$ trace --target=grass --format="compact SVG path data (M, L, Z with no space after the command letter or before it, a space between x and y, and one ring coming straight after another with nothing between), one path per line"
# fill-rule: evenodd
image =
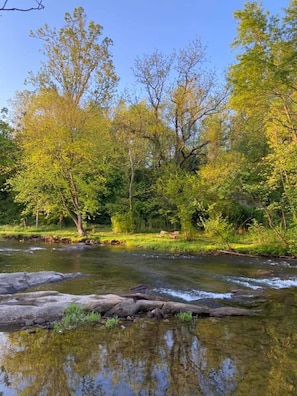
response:
M226 250L225 244L217 238L208 236L202 232L197 232L189 241L181 232L177 239L172 239L168 236L160 237L160 232L126 233L113 233L109 227L95 226L90 226L87 230L87 236L82 238L77 236L76 228L72 227L68 227L62 228L58 226L23 227L19 226L0 226L0 238L9 238L16 237L20 240L38 236L45 238L56 238L61 240L66 239L74 243L81 242L90 239L104 244L108 244L112 241L116 241L128 248L135 248L150 249L178 253L188 253L192 254L211 253L222 250ZM247 233L243 235L236 235L231 238L229 242L233 250L239 253L282 255L286 254L285 248L278 243L267 242L267 238L263 240L256 240L251 234ZM290 254L296 254L293 250Z
M193 317L192 316L192 312L181 312L177 314L176 315L176 316L179 320L184 321L192 321Z
M115 317L107 318L105 324L105 326L108 330L109 329L113 328L117 326L119 322L119 319L116 315Z
M86 312L78 306L76 304L72 303L65 309L63 317L60 322L55 322L54 329L59 332L76 328L83 324L90 323L97 323L100 321L101 317L100 313L94 312Z

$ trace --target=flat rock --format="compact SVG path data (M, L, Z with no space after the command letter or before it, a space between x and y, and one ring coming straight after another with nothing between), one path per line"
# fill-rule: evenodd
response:
M123 318L132 317L138 314L144 314L157 310L165 316L172 315L182 312L192 312L194 316L203 317L215 316L215 317L247 315L252 315L252 311L247 309L227 307L223 308L210 309L207 307L171 301L167 302L156 300L137 300L112 294L100 295L73 295L60 293L53 291L37 291L39 292L21 293L0 296L0 326L26 326L29 324L36 325L42 323L52 323L62 318L64 310L72 303L87 311L94 311L106 316L118 316Z
M84 276L83 274L79 273L62 273L51 271L41 271L37 272L27 272L5 273L0 273L0 295L7 294L13 294L22 291L26 290L32 287L47 283L59 282L67 279L71 279Z
M190 312L197 317L215 317L252 315L254 312L248 309L230 307L212 308L192 304L170 301L161 300L155 296L151 298L147 295L136 293L126 296L121 296L113 294L99 295L95 294L87 295L74 295L61 293L54 291L48 291L22 292L30 288L42 284L55 282L85 276L80 273L68 273L64 274L52 271L42 271L33 273L21 272L0 274L0 327L4 328L7 327L27 327L50 324L62 318L65 310L71 304L75 304L84 310L97 312L105 316L116 316L124 318L145 314L151 317L161 318L177 314L181 312Z

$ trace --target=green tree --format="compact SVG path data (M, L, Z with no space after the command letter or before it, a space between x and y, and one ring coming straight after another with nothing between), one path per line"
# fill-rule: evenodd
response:
M16 200L25 203L27 211L37 214L41 211L48 214L54 212L68 215L76 225L79 235L84 235L83 220L95 213L99 206L98 192L104 189L106 173L109 161L109 121L103 117L99 109L91 105L85 108L79 108L66 97L62 97L54 90L42 90L37 95L33 95L27 100L25 114L22 118L22 128L18 134L23 153L21 168L17 174L10 182L16 194Z
M43 53L45 59L36 75L31 72L28 81L39 89L46 88L53 88L62 95L69 97L72 102L77 105L92 101L96 103L100 108L106 105L111 98L118 79L115 73L110 50L112 44L112 40L106 37L101 40L102 30L102 26L92 21L88 23L86 15L82 7L74 9L73 14L65 13L65 25L57 33L56 29L50 29L47 24L42 28L38 29L36 33L31 32L31 36L39 39L44 42Z
M8 112L7 108L3 108L0 112L1 117L0 120L0 222L6 224L15 221L19 215L19 208L13 201L13 197L6 181L15 174L17 167L18 159L20 152L19 146L13 136L13 129L8 120Z
M269 12L265 12L260 4L256 2L246 3L244 9L234 13L238 21L238 33L233 45L240 50L237 63L229 69L229 79L232 88L230 106L240 114L244 113L248 127L259 136L255 140L255 134L251 132L249 141L255 143L251 147L262 137L262 142L259 147L263 147L263 156L258 158L257 172L263 180L259 184L259 178L254 178L255 184L249 182L247 190L251 191L256 205L260 206L268 220L269 225L278 233L281 240L285 242L282 234L277 231L276 225L281 221L283 226L296 223L297 202L296 197L296 179L297 169L294 159L296 155L297 140L296 117L296 39L296 22L297 2L293 0L285 11L284 16L281 20L278 16L270 16Z
M109 160L110 145L109 132L109 124L106 107L113 94L113 90L117 81L109 49L112 42L107 37L100 41L102 27L92 21L88 23L83 8L75 8L73 14L65 13L65 25L59 32L46 26L31 35L44 41L44 52L45 60L36 76L31 73L29 81L38 88L34 93L26 92L19 95L16 108L17 127L23 154L20 169L17 176L10 181L17 194L16 200L26 204L26 209L37 214L41 211L67 214L74 222L80 235L85 235L83 221L87 216L95 214L100 204L98 200L99 193L104 188Z

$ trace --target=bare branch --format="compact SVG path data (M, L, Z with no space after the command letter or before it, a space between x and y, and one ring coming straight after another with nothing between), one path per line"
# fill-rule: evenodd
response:
M35 0L35 6L32 6L27 8L9 7L8 4L9 0L5 0L0 8L0 11L19 11L26 12L36 10L41 10L45 8L44 3L43 5L43 0Z

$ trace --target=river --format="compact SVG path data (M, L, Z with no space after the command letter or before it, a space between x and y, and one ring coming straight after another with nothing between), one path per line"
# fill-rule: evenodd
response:
M38 287L30 290L53 290L75 294L127 294L132 286L146 284L152 292L169 299L213 306L238 306L253 309L256 314L250 317L205 318L184 322L177 318L161 320L143 318L132 322L121 322L117 328L108 329L102 325L86 326L61 334L51 330L38 329L34 332L22 331L0 333L0 395L9 396L21 395L40 396L93 395L138 396L186 396L201 395L205 396L248 395L254 396L297 395L297 261L222 255L218 256L197 256L128 249L119 246L51 245L2 241L0 245L0 271L5 272L51 270L61 272L82 272L90 276Z

